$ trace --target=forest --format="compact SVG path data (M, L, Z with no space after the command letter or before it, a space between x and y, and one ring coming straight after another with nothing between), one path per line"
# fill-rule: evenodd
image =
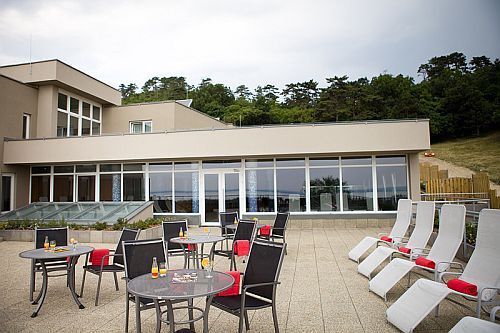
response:
M326 78L326 87L319 87L319 83L312 80L287 84L282 90L269 83L259 85L253 92L245 85L238 86L234 91L222 83L215 83L209 78L204 79L196 86L189 85L185 77L154 77L146 81L140 89L135 83L121 84L119 88L122 94L124 104L184 99L188 98L193 99L192 107L220 120L237 126L254 125L325 122L429 118L432 142L453 138L479 136L498 129L500 122L500 59L492 60L485 56L473 57L468 61L464 54L456 52L449 55L434 57L417 69L423 79L416 84L414 77L384 73L370 79L366 78L350 80L348 76L337 76Z

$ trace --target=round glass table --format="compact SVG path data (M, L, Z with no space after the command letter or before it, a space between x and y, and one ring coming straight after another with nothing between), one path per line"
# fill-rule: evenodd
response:
M205 234L200 235L190 235L187 237L178 237L170 239L170 242L179 244L183 247L184 255L186 257L185 264L189 261L188 254L189 256L189 252L187 251L188 245L192 246L194 254L191 258L193 263L193 267L200 268L200 262L204 257L204 244L212 244L209 256L210 260L214 260L214 255L215 243L225 240L225 237L215 235ZM200 249L198 245L201 245L201 249Z
M170 333L175 332L175 324L190 324L192 330L194 330L194 322L203 318L203 332L208 333L208 315L211 302L214 295L231 287L234 283L234 278L228 274L216 271L211 271L211 277L208 277L208 272L204 270L194 269L181 269L179 270L168 270L166 277L160 277L153 279L150 274L144 274L129 281L127 285L128 291L135 296L135 303L140 305L139 298L147 298L153 300L159 317L159 321L166 323L170 326ZM189 314L189 319L182 321L175 321L174 316L174 310L178 309L187 309ZM206 297L206 302L205 309L193 306L193 298ZM136 305L136 328L137 332L141 332L140 310L138 305ZM187 300L189 305L173 307L172 301ZM167 306L167 310L162 312L160 309L160 301L164 302ZM194 318L193 311L201 313L202 314ZM157 320L157 331L160 331L160 324ZM168 315L164 318L164 314Z
M36 310L32 313L31 317L36 317L42 306L46 296L48 284L48 271L46 266L46 262L56 259L63 259L68 258L67 281L68 279L67 285L75 302L81 310L85 308L83 304L79 301L78 296L75 291L75 267L79 256L92 252L95 248L88 246L83 246L79 245L74 248L71 246L60 246L55 248L55 250L45 250L44 248L24 251L18 255L22 258L35 260L40 263L42 270L42 274L43 278L42 287L38 296L32 303L33 305L38 304Z

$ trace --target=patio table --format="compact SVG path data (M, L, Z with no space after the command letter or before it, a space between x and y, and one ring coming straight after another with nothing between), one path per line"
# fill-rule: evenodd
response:
M193 267L200 268L200 259L202 260L204 256L203 252L204 248L204 244L213 244L209 255L210 260L214 260L214 255L215 243L219 242L224 240L225 238L221 236L206 234L201 235L191 235L187 237L182 238L178 237L170 239L170 242L180 244L182 247L185 256L189 255L186 249L189 245L194 246L194 254L195 254L192 258L193 263ZM198 244L202 245L201 246L201 255L200 250ZM185 263L190 259L188 257Z
M238 224L236 223L234 224L232 224L225 226L226 228L231 230L234 231L237 229ZM258 230L266 226L265 224L258 224L260 223L256 224L256 229Z
M166 277L160 277L153 279L150 274L144 274L129 281L127 285L128 291L135 296L135 301L138 305L141 298L153 299L157 311L160 315L160 321L169 325L171 333L175 332L175 324L190 324L191 330L194 330L194 322L203 319L203 332L208 333L208 315L211 303L214 295L231 287L234 282L234 278L228 274L216 271L212 271L212 277L207 277L208 273L204 270L195 269L193 270L179 269L181 270L169 270ZM174 316L174 310L178 309L187 309L189 314L189 319L181 321L175 321ZM174 278L176 275L180 277L191 273L196 273L197 278L195 280L186 282L176 282ZM193 298L206 297L206 302L205 309L193 306ZM141 333L140 308L136 305L136 332ZM187 300L189 305L173 307L172 301ZM165 301L168 310L162 312L159 305L159 301ZM193 318L193 310L200 312L200 316ZM157 322L157 333L160 328ZM162 316L167 313L166 319Z
M85 308L83 304L79 301L78 296L75 291L75 267L79 256L92 252L95 248L88 246L82 246L80 245L75 248L68 246L61 246L56 248L63 250L60 252L52 252L43 248L25 251L18 254L22 258L35 260L40 263L42 270L42 274L43 278L42 287L38 296L32 303L33 305L38 304L36 309L31 316L32 318L36 317L42 306L47 292L48 282L48 277L49 277L46 265L46 261L57 259L62 259L69 258L67 273L68 287L75 302L81 310Z

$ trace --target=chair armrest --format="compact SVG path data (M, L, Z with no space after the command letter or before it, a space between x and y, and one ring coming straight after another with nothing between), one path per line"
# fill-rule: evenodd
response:
M495 322L496 314L496 312L500 310L500 306L496 306L492 308L490 315L490 321Z
M101 259L101 266L100 264L101 271L104 265L104 261L107 257L109 260L109 257L113 257L124 256L121 254L106 254L108 255L104 255Z
M408 242L409 238L410 237L393 237L393 243L395 239L396 240L399 240L397 239L402 240L397 243L403 243L404 240L407 240Z
M464 273L460 272L443 272L441 273L440 274L440 278L442 282L443 280L443 283L447 283L448 282L444 280L444 277L449 275L458 276L462 275Z
M243 288L243 293L247 292L246 291L246 290L257 287L272 285L277 285L281 283L277 281L275 283L274 281L272 282L262 283L246 285Z
M454 264L460 266L458 267L463 273L464 268L463 264L459 262L451 261L439 261L441 262L436 262L436 270L439 271L439 269L438 269L440 264L449 264L450 266L451 269Z

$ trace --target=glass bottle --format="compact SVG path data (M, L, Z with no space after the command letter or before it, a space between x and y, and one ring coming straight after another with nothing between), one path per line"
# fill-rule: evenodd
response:
M158 267L157 258L155 257L153 257L153 261L151 270L152 276L153 280L154 279L158 278Z
M238 223L237 217L235 217L233 223L236 224Z
M183 238L184 235L182 227L181 226L179 233L179 237L182 238Z
M49 249L49 245L50 245L48 236L45 236L44 244L44 248L45 250Z

